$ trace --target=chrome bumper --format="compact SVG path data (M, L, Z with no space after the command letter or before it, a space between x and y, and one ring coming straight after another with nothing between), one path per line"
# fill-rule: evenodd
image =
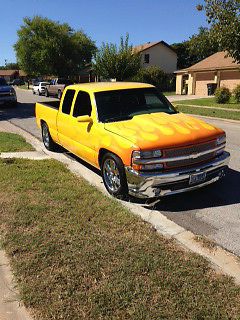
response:
M138 172L134 170L130 167L125 167L126 174L129 192L129 194L139 198L149 198L160 197L180 193L197 189L212 183L222 178L225 174L225 169L227 168L230 158L230 154L225 151L221 155L210 162L204 163L204 164L189 168L184 168L177 171L173 171L164 173ZM191 185L189 184L190 176L193 174L200 173L202 172L206 172L206 179L202 182L197 184Z

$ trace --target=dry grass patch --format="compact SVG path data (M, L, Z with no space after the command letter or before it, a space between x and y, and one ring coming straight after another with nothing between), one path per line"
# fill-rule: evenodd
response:
M73 175L61 164L52 160L38 162L18 159L11 163L0 162L0 221L4 236L3 245L11 259L12 266L20 289L21 296L27 307L31 307L38 319L62 319L66 320L89 319L134 319L138 320L169 319L236 319L240 317L240 289L227 277L216 275L205 260L197 255L185 252L171 240L165 238L154 232L152 227L130 213L116 201L105 196L85 181Z

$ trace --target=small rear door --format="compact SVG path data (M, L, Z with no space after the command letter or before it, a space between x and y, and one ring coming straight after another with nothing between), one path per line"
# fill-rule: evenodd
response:
M70 116L71 110L75 95L76 91L73 89L69 89L65 91L61 101L60 109L58 115L57 120L58 136L60 144L67 149L72 151L72 143L71 139L73 127L72 126L72 116Z
M97 139L96 130L96 121L94 121L95 117L92 107L91 99L89 93L82 91L78 91L78 92L74 101L73 104L71 116L72 119L71 124L71 130L69 130L70 137L72 141L71 150L77 155L81 158L94 165L95 165L96 161L96 137ZM92 122L78 122L77 118L81 116L87 116L92 117Z

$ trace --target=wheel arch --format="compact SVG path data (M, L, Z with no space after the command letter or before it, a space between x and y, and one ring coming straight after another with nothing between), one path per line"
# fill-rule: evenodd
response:
M101 167L101 163L103 158L106 153L111 153L118 157L122 162L123 162L121 158L121 156L120 156L116 153L113 151L106 148L100 148L98 155L98 161L99 167Z

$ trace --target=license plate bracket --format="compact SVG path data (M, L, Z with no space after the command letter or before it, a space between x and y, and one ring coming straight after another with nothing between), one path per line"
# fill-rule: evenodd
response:
M190 185L192 185L200 183L206 180L206 172L199 172L201 173L197 173L190 175L189 184Z

